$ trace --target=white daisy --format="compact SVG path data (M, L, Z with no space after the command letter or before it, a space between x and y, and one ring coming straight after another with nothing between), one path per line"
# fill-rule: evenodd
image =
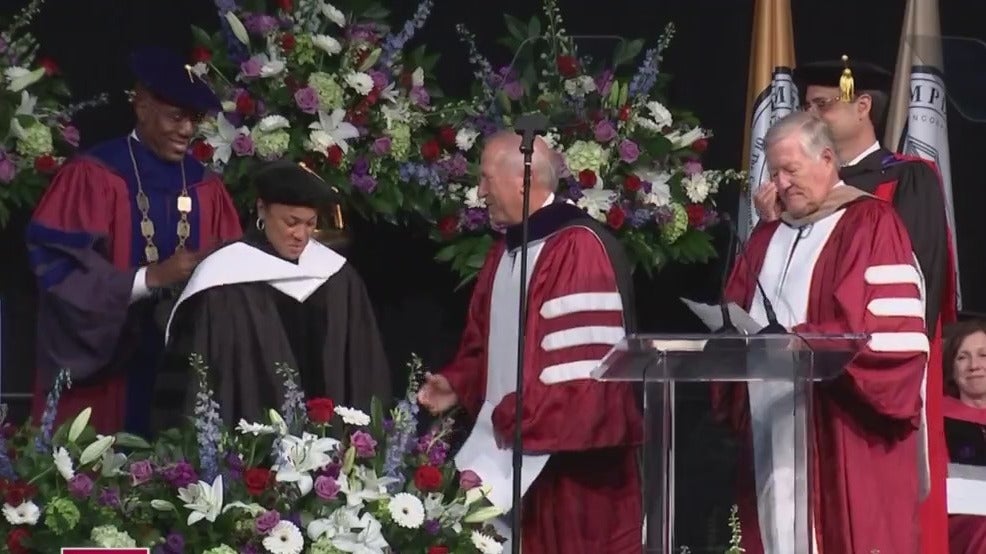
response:
M53 453L54 465L59 474L67 481L73 479L75 475L72 460L67 450L63 447L58 447Z
M688 198L695 203L701 203L705 201L710 192L711 186L709 182L701 172L693 175L685 177L682 181L682 185Z
M338 406L334 410L336 414L340 416L345 424L359 426L368 426L371 422L370 416L358 409Z
M299 529L292 522L282 520L269 532L268 536L263 539L263 545L271 554L300 554L304 546L304 539Z
M421 501L414 495L407 493L399 493L390 500L388 506L388 510L395 523L401 527L408 529L417 529L424 523L425 513L424 507Z
M5 503L2 509L3 515L11 525L35 525L39 519L40 513L39 507L31 501L27 501L22 503L15 508L9 504Z
M318 48L330 55L334 55L340 53L342 49L342 47L338 40L330 36L322 34L313 35L312 43Z
M459 149L463 151L467 151L471 149L474 144L476 139L479 135L479 132L471 128L461 128L456 135L456 144Z
M374 85L373 79L368 74L361 72L356 72L346 75L345 79L346 83L358 93L364 96L370 93Z
M503 550L503 546L493 538L480 532L474 531L471 535L471 540L475 547L483 554L500 554Z

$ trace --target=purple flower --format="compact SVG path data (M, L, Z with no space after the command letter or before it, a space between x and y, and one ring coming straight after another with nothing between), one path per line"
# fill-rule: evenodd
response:
M448 444L443 441L436 441L428 451L429 463L434 466L441 466L445 463L449 449Z
M13 162L9 158L3 157L0 160L0 182L6 183L10 183L16 175L17 169Z
M480 208L468 208L464 211L463 218L463 227L470 231L482 229L486 227L488 223L488 213L486 209Z
M601 97L605 97L609 95L613 80L613 73L610 69L605 69L595 78L595 82L598 93Z
M386 136L375 139L371 149L375 154L382 156L389 154L391 149L391 139Z
M413 103L423 107L427 107L430 101L430 96L424 87L412 87L409 93L409 97Z
M185 539L180 533L172 532L167 536L165 544L168 554L183 554L185 547Z
M441 530L441 525L439 521L434 519L432 520L428 520L424 522L424 528L426 532L432 535L438 535Z
M615 139L617 135L615 129L610 121L606 119L599 121L595 127L594 132L596 141L603 143L607 143Z
M523 97L524 91L523 84L519 81L514 80L503 85L502 89L506 96L512 100L518 100Z
M365 193L372 193L376 188L377 182L371 175L354 175L352 178L352 185Z
M699 161L695 160L690 160L684 163L683 172L688 176L690 176L701 173L703 169L702 165Z
M482 485L482 480L478 474L471 470L465 470L460 473L459 480L460 487L464 490L470 490Z
M317 112L319 105L319 99L317 91L313 88L309 86L306 86L298 89L294 94L294 99L299 109L304 112L310 114L314 114Z
M258 534L266 534L276 526L281 520L278 512L274 511L266 511L255 519L255 529Z
M80 143L80 134L79 130L75 127L71 125L67 125L62 127L60 132L63 140L64 140L69 144L74 147L78 147Z
M320 474L328 477L334 480L339 478L341 471L341 465L338 461L334 461L321 470Z
M161 473L165 480L171 485L176 488L186 487L191 484L195 483L199 480L198 475L194 467L186 461L182 461L162 468Z
M371 77L374 84L374 87L381 90L385 89L389 83L388 75L384 72L376 70L371 70L366 73Z
M133 486L138 486L150 480L153 475L153 468L149 460L140 460L130 464L130 473Z
M260 60L254 57L253 57L241 63L240 67L241 75L247 78L254 78L259 77L262 68L262 64Z
M278 29L278 20L272 16L265 14L250 14L243 22L245 28L251 33L259 36L263 36Z
M627 163L633 163L638 159L640 152L638 145L630 140L622 140L619 146L619 151L621 160Z
M240 455L234 452L229 452L225 459L227 468L231 476L239 477L245 469L245 465Z
M249 156L253 156L255 152L254 148L254 144L251 136L247 134L239 133L232 143L232 149L236 155L243 157Z
M86 498L90 495L93 489L93 482L87 474L81 473L77 473L68 483L68 489L71 495L79 499Z
M375 449L377 445L377 441L373 439L373 437L367 433L362 431L356 431L351 436L351 444L356 450L356 456L363 458L368 458L375 455Z
M352 173L356 175L367 175L369 172L369 162L364 158L359 158L354 161L352 168Z
M241 547L238 554L259 554L255 546L251 544L246 545Z
M101 491L98 502L102 505L114 508L120 508L120 503L119 490L115 488L105 488Z
M323 475L316 478L314 485L314 489L318 497L324 500L331 500L335 499L340 490L340 487L334 478Z

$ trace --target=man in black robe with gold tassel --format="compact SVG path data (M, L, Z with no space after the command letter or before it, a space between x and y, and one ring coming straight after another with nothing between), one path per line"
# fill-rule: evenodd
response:
M338 404L367 410L374 395L386 404L392 397L390 372L372 308L361 278L345 258L314 239L319 209L332 201L332 189L326 182L302 165L286 162L273 162L258 171L254 179L258 195L256 229L248 232L244 239L221 248L202 261L190 279L172 313L166 336L167 355L156 385L155 425L158 429L182 423L180 417L189 414L196 394L196 379L189 365L189 354L200 354L207 364L222 417L227 424L235 424L241 417L251 421L263 419L268 409L281 406L285 389L282 377L275 372L277 363L296 368L306 397L329 396Z

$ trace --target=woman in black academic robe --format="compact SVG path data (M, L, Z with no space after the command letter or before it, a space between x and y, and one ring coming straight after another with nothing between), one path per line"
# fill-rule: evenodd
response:
M266 420L267 409L281 407L285 394L284 375L277 370L282 365L295 369L306 397L328 396L338 404L367 410L374 395L387 405L392 397L390 371L371 305L362 280L346 259L314 239L318 209L332 198L329 185L302 166L287 162L272 162L256 174L258 218L254 229L241 240L224 247L204 259L188 282L172 314L167 333L167 353L155 389L155 428L160 429L181 423L181 417L192 414L198 380L188 361L191 354L201 354L210 371L210 380L225 423L235 425L241 417L251 421Z

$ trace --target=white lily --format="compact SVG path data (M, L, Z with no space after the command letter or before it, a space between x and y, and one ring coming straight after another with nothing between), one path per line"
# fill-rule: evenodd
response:
M41 79L45 73L45 69L42 67L33 71L20 67L10 67L5 72L5 76L9 79L8 90L15 92L19 92Z
M87 407L75 417L71 425L68 435L69 442L75 442L84 430L90 418L92 410L91 407ZM26 90L22 95L22 100L21 107L17 109L17 113L21 113L21 111L30 100ZM33 102L28 110L33 113Z
M222 514L232 510L242 510L248 513L250 516L255 517L265 512L267 508L255 503L248 504L240 501L235 501L223 507Z
M231 30L236 38L245 45L249 45L249 36L245 27L239 19L232 11L229 11L224 14L226 20L229 25Z
M100 462L101 470L101 475L105 477L111 477L123 474L122 467L127 463L127 458L125 454L121 453L115 453L112 448L105 451Z
M651 191L645 195L643 199L644 203L657 207L663 207L669 205L671 200L671 192L669 183L671 176L668 172L649 169L635 169L634 174L644 181L651 183Z
M364 513L357 528L361 529L358 534L348 533L337 536L331 540L332 546L341 551L356 554L383 554L389 545L382 535L382 527L379 521L369 513Z
M340 486L340 492L346 497L348 506L362 506L364 502L372 502L388 498L387 486L398 481L390 477L378 477L373 469L369 469L364 466L356 466L349 477L341 476L337 481Z
M311 149L318 152L323 152L331 146L336 145L344 152L348 152L347 140L357 138L359 133L355 126L347 122L343 121L346 115L344 109L335 109L330 115L322 110L317 111L319 120L310 124L308 129L312 129L309 138Z
M219 162L226 165L232 155L232 144L239 134L249 134L249 129L245 125L239 128L235 128L224 115L220 112L216 118L216 133L206 137L206 142L213 147L213 162Z
M174 504L168 501L161 499L154 499L150 501L150 506L154 509L158 511L165 512L177 510Z
M605 222L609 210L617 195L615 191L599 188L586 189L582 191L583 196L576 202L577 206L585 210L589 216L599 221Z
M277 430L278 434L282 436L287 435L288 431L286 422L280 414L275 409L269 409L269 416L271 423L275 428ZM269 118L265 118L260 122L262 123Z
M313 541L317 541L321 538L326 538L331 539L335 537L349 532L354 528L360 526L359 507L353 507L345 506L335 510L328 518L322 518L311 521L306 529L308 537Z
M69 481L74 478L75 474L72 460L67 450L63 447L59 447L53 451L53 458L55 467L59 474L67 481Z
M15 115L21 115L34 116L34 110L37 104L38 98L30 94L25 90L21 92L21 102L15 112ZM87 408L77 416L77 419L85 414L85 422L88 422L89 416L91 413L91 408ZM83 429L85 425L83 422Z
M267 78L274 77L282 73L286 67L286 62L272 54L260 54L254 57L261 63L260 76L262 78Z
M85 448L81 454L79 461L81 465L86 465L100 458L115 442L115 437L111 436L97 435L97 439Z
M318 48L330 55L334 55L340 53L342 50L342 46L338 40L328 35L320 34L312 36L312 43Z
M501 508L494 506L487 506L476 511L466 516L463 520L467 523L481 523L500 516L504 514L503 510Z
M221 512L223 504L223 483L222 476L218 475L211 485L203 480L178 490L178 497L191 512L187 519L187 525L192 525L204 519L213 524Z
M683 133L677 130L673 131L664 136L673 144L676 149L686 148L692 145L695 141L708 136L707 131L699 127L695 127Z
M305 433L300 437L289 435L282 438L280 444L279 464L275 464L277 482L296 482L303 496L307 494L313 489L313 479L310 473L331 463L332 457L331 453L338 449L340 441L330 438L320 438L310 433Z

